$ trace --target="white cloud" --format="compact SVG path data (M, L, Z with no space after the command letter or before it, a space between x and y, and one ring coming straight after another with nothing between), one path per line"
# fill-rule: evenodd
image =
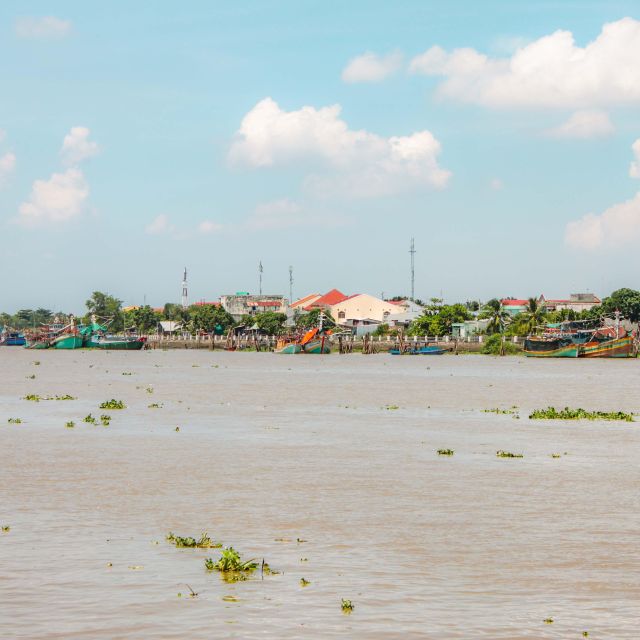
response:
M215 233L223 229L223 225L209 220L205 220L200 222L197 228L200 233L206 234L210 234Z
M580 109L618 104L636 104L640 102L640 74L637 69L640 56L640 22L631 18L624 18L616 22L604 24L598 37L584 47L576 46L572 33L567 31L557 31L520 48L509 58L491 58L469 48L446 52L436 45L412 60L409 68L412 73L445 77L437 89L440 97L492 107L559 107Z
M152 235L160 235L172 232L174 228L170 221L169 217L165 214L159 214L145 229L146 233Z
M48 39L63 38L70 34L72 25L70 21L57 18L53 16L47 16L43 17L23 17L16 19L15 28L16 33L19 37L37 39Z
M614 128L607 113L599 110L582 110L575 112L564 122L558 126L547 131L547 135L557 138L572 138L585 139L608 136L614 132Z
M635 243L640 239L640 191L631 200L611 206L599 215L590 213L578 220L569 222L566 227L565 234L565 241L567 245L577 249L593 250L601 248L615 248L625 245Z
M319 108L305 106L296 111L284 112L272 98L265 98L246 114L229 153L230 160L234 163L262 167L300 163L305 160L319 160L323 173L310 175L305 183L317 190L341 190L353 196L361 197L396 193L407 189L419 187L444 188L450 177L450 172L439 167L437 159L442 147L439 142L429 131L420 131L407 136L394 136L386 138L363 130L351 130L340 116L340 105Z
M0 188L4 186L8 178L15 168L16 162L16 156L11 152L6 152L0 159Z
M47 180L36 180L33 184L30 199L19 206L19 222L27 226L38 226L44 224L65 222L81 215L89 193L89 188L81 171L76 168L71 168L63 173L55 173Z
M372 52L367 52L350 60L342 73L342 81L349 83L373 83L381 81L399 70L402 64L402 54L399 52L390 53L385 56L379 56Z
M632 148L635 158L630 164L629 173L630 177L635 178L640 178L640 138L633 143Z
M82 161L98 154L100 150L99 145L95 142L89 140L90 131L87 127L79 126L74 126L64 138L60 154L65 164L70 165L76 165Z

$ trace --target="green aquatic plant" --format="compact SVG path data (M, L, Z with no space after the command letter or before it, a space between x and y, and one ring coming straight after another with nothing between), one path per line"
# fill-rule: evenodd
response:
M112 417L106 414L102 414L100 417L101 424L104 426L109 426L111 418Z
M75 400L78 398L67 394L61 396L57 395L52 397L48 396L44 399L48 400L52 400L53 399L57 401Z
M548 617L550 618L546 618L542 621L546 624L552 624L554 622L553 618L552 618Z
M22 419L18 418L9 418L8 421L9 424L20 424L22 423Z
M389 410L398 410L400 407L397 405L386 405L384 408L384 409Z
M553 407L549 407L545 409L535 409L529 416L530 419L548 419L571 420L595 420L622 421L633 422L633 414L620 411L610 412L594 411L590 411L580 408L574 409L567 407L559 411Z
M83 422L90 424L97 424L97 422L95 418L93 417L91 413L84 418L83 417Z
M176 426L174 430L175 432L179 432L180 431L180 427L178 426Z
M454 454L454 450L450 449L438 449L436 454L443 456L453 456Z
M517 407L513 407L509 409L492 408L490 409L483 409L482 412L486 413L490 413L508 415L513 415L517 414Z
M38 366L41 364L40 361L33 361L33 365Z
M122 372L122 374L120 375L126 376L130 376L133 374L130 372Z
M111 399L100 404L99 408L104 409L110 409L115 410L124 409L127 407L122 400Z
M75 426L75 422L71 421L67 421L65 425L66 428L74 428Z
M185 537L177 536L171 532L166 536L166 540L171 543L180 548L221 548L223 544L212 541L206 532L202 532L200 537L197 541L194 537L189 536Z
M502 450L500 450L496 452L496 456L502 458L524 458L523 454L517 454L509 452Z
M254 559L243 561L239 553L232 546L221 550L221 557L216 561L210 558L205 560L205 568L209 571L217 571L224 575L224 577L230 581L245 580L249 574L257 569L258 564Z
M350 613L354 610L354 606L351 600L348 600L343 598L341 602L341 608L344 614L345 613Z
M152 409L153 408L162 408L163 405L158 403L153 403L148 405L148 408Z
M1 528L1 529L3 533L7 533L10 532L10 526L8 525L3 525Z
M561 456L561 454L553 453L555 454L551 454L551 457L555 459L556 458L560 458Z
M300 585L303 587L305 587L309 585L310 583L310 581L306 580L303 576L300 580Z
M30 401L38 402L42 399L41 396L40 396L36 394L28 394L22 399Z
M155 391L154 390L152 386L147 386L145 390L146 390L147 393L151 394Z
M31 374L31 375L24 376L28 379L34 379L36 378L35 374Z

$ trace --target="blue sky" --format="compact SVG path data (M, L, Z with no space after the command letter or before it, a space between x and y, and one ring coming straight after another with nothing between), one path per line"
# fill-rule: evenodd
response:
M4 1L0 7L2 99L0 103L0 247L2 258L1 311L36 306L79 311L92 290L105 290L132 304L179 301L182 267L188 266L192 301L257 287L257 264L263 261L265 292L288 294L288 266L294 265L294 297L338 287L346 293L407 294L409 290L409 241L416 237L416 295L425 298L442 294L449 301L498 296L563 296L575 290L604 294L620 286L639 287L640 166L640 102L640 5L636 2L201 2L109 3Z

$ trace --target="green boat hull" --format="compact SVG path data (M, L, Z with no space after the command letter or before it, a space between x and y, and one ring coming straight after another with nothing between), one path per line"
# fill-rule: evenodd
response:
M78 335L68 335L64 336L61 336L53 340L51 346L56 349L80 349L83 345L83 340L82 336Z
M313 340L303 345L303 349L305 353L312 354L329 354L331 350L330 345L328 339L323 339Z
M302 348L299 344L295 343L291 343L286 345L280 349L276 349L274 353L285 354L297 354L301 352Z
M91 337L84 345L88 348L93 348L105 350L141 350L144 346L145 342L143 340L131 339L123 339L95 338Z
M48 341L37 341L35 342L27 342L25 346L25 348L30 349L46 349L50 348L50 345Z

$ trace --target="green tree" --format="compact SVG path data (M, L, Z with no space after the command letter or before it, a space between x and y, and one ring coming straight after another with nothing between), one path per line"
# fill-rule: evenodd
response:
M536 298L528 298L526 310L519 315L518 320L524 331L527 335L539 328L546 322L546 311L543 305L540 305Z
M323 327L328 327L335 326L335 321L328 311L319 309L314 309L307 313L299 315L296 319L296 326L303 329L307 329L317 327L320 321L320 313L324 314Z
M223 309L222 306L212 305L193 305L188 308L188 319L187 324L190 330L194 332L222 333L235 324L232 316Z
M267 311L268 312L257 313L254 317L254 322L258 325L259 329L270 335L278 335L283 331L285 322L286 322L287 318L286 314L277 312Z
M604 298L600 313L604 313L607 317L612 317L618 309L623 317L633 322L640 322L640 291L627 288L621 288L611 293L610 296Z
M160 314L156 313L149 305L146 305L126 312L124 323L127 328L134 327L139 334L146 334L151 332L155 329L160 318Z
M452 305L443 305L439 299L431 299L432 304L426 306L424 314L412 322L409 328L408 335L449 335L453 324L463 322L472 318L464 304L456 303Z
M496 298L495 298L488 301L483 307L479 316L482 319L488 319L487 332L489 334L502 333L506 325L510 322L511 318L509 314L504 310L500 301Z
M106 293L94 291L91 297L85 302L88 312L84 318L85 325L91 321L91 316L95 314L98 321L103 324L108 323L112 331L120 331L123 327L122 301Z

